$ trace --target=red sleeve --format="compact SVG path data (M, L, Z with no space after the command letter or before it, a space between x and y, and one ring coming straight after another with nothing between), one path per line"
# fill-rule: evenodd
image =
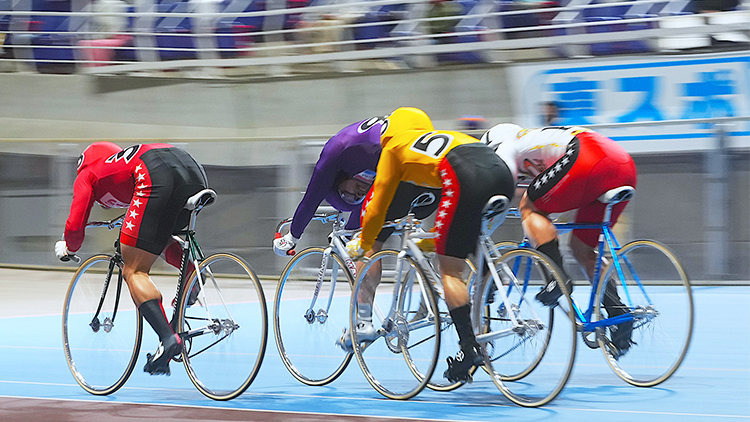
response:
M92 173L84 170L76 179L74 183L74 193L69 216L66 223L64 237L68 249L72 252L77 251L81 246L83 242L85 234L85 227L88 220L91 209L95 200L92 181L93 177Z

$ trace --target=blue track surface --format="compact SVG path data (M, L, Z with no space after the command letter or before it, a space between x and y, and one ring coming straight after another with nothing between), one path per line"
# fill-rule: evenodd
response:
M226 402L217 402L206 398L194 388L181 365L172 363L172 377L151 377L141 372L146 353L157 343L155 335L147 329L137 369L122 389L111 396L95 397L82 390L74 380L68 369L62 348L60 315L0 318L0 362L0 396L7 397L152 404L297 412L315 414L332 414L457 421L542 420L576 421L594 419L610 422L640 420L649 421L693 421L750 420L750 287L694 287L695 329L691 348L682 366L670 380L654 388L634 388L617 378L605 363L600 351L588 349L580 343L573 375L561 395L547 407L536 409L519 408L503 397L486 375L478 372L475 382L452 392L440 393L426 390L410 401L400 402L385 399L371 388L354 360L341 378L324 387L310 387L300 384L287 372L278 355L271 330L265 359L259 375L247 391L239 398Z

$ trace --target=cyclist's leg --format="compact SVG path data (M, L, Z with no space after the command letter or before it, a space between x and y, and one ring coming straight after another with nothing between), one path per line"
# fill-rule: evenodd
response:
M469 301L468 290L462 278L466 257L475 250L481 227L482 210L492 196L502 194L512 199L514 193L515 185L512 175L506 164L494 154L487 154L487 150L478 145L469 144L457 147L448 153L440 165L440 171L443 182L443 191L435 224L437 233L436 250L439 256L447 305L458 335L461 350L455 358L448 358L448 368L443 375L451 382L471 380L470 369L481 364L482 359L471 322L471 306Z
M589 132L578 135L581 139L581 163L570 172L577 178L585 181L585 189L581 189L581 196L575 223L603 223L606 205L597 199L609 190L623 186L637 187L637 172L633 160L622 147L609 139L599 134ZM579 230L573 231L570 237L570 246L575 258L586 270L589 280L593 279L597 258L595 251L601 230ZM610 218L611 227L615 225L628 202L621 202L613 206Z
M462 278L464 272L465 262L465 258L459 258L443 255L438 255L441 271L446 304L448 305L449 311L459 338L459 345L462 350L468 350L474 348L477 344L474 332L471 323L471 306L469 298L468 289Z
M149 274L152 265L168 244L171 234L186 224L187 211L183 209L188 198L207 185L204 170L186 152L176 148L147 150L140 158L143 166L139 175L140 182L134 195L121 231L120 240L124 264L123 273L134 301L143 315L156 332L160 339L159 347L153 356L149 356L144 371L154 374L169 374L169 360L181 350L182 344L181 339L175 333L163 310L161 293L151 280Z
M161 255L165 262L166 262L173 267L181 271L181 267L183 258L183 251L182 247L176 240L171 239ZM187 270L188 277L194 270L194 265L190 260L188 263L188 272Z
M381 264L379 261L369 267L364 275L357 298L358 303L357 308L357 322L356 327L358 338L363 341L373 341L377 336L377 331L373 325L372 316L374 297L377 288L381 280ZM336 342L344 351L352 352L351 336L346 328L342 332L341 338ZM372 247L372 251L364 255L368 258L383 249L384 242L380 240L376 240ZM357 274L364 270L366 262L363 260L356 263Z
M152 374L169 374L169 360L180 351L182 343L180 338L173 331L162 305L162 296L158 289L149 276L150 269L158 256L147 251L123 244L121 248L123 259L123 274L133 299L140 312L160 338L160 345L154 355L147 355L147 363L143 370Z

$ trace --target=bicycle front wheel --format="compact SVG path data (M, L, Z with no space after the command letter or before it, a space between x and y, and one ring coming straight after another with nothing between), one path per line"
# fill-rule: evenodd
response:
M76 272L69 286L65 299L63 313L63 344L68 365L76 381L86 391L95 395L106 395L117 391L127 380L135 367L141 344L142 332L142 320L130 297L119 266L110 255L101 254L91 257L82 264Z
M560 270L545 256L535 250L524 248L508 251L493 263L496 273L484 278L480 287L475 290L474 303L479 305L474 310L478 342L485 348L485 368L501 392L513 402L524 407L538 407L550 402L562 391L572 371L576 350L576 331L575 316L571 298L565 288ZM540 287L545 285L552 276L565 292L554 308L546 307L534 298ZM554 322L559 326L553 331Z
M341 337L342 330L348 327L348 309L354 280L341 258L335 252L325 253L327 249L314 247L304 250L290 261L281 276L276 291L273 316L275 339L283 363L296 379L307 385L318 386L330 383L342 374L351 360L352 354L344 351L336 345L336 340Z
M385 397L404 400L413 397L424 389L434 373L440 350L440 319L436 297L427 276L410 256L400 259L397 251L385 250L374 254L358 276L352 296L350 311L350 328L355 356L369 383ZM359 295L374 295L373 324L378 333L375 341L363 341L356 331ZM380 280L376 287L362 281L366 274L368 280Z
M641 240L626 244L618 253L618 262L624 278L621 279L614 262L610 263L603 273L597 293L597 314L599 319L605 318L603 300L608 284L616 283L619 297L628 310L627 316L632 317L632 333L630 339L632 344L624 354L615 347L612 341L613 327L600 327L597 331L597 339L607 362L619 377L634 386L645 387L655 386L668 379L680 366L689 348L693 326L693 301L690 283L687 274L674 254L665 246L655 241ZM627 323L617 325L618 329L629 328Z
M200 277L194 272L186 284L180 304L179 320L180 334L186 340L182 358L189 377L193 383L204 395L215 400L229 400L242 394L254 380L261 366L266 348L268 325L266 303L261 284L251 267L240 257L226 252L209 256L199 265Z

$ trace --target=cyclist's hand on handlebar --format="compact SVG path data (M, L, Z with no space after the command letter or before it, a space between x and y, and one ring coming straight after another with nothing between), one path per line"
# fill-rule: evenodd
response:
M351 258L355 259L355 260L360 258L364 255L365 251L361 248L361 239L358 237L356 237L351 240L347 242L346 246L347 252Z
M58 259L65 262L72 260L76 262L80 262L80 258L78 257L68 250L65 240L60 240L55 243L55 253Z
M290 256L295 254L294 248L299 240L289 233L283 236L277 233L277 238L273 242L273 249L276 254L283 257Z

